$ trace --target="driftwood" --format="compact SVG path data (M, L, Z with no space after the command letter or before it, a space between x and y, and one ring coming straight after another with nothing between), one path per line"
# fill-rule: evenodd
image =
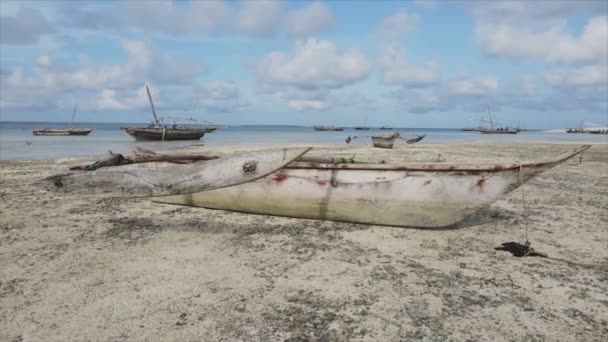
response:
M120 154L114 154L110 152L111 156L110 158L92 163L92 164L70 167L69 170L76 171L93 171L103 167L112 166L116 166L132 164L154 162L161 162L186 163L197 161L211 160L220 158L221 156L200 154L171 154L167 155L163 154L158 154L152 151L137 147L127 156Z
M312 148L291 148L271 151L247 153L228 157L209 160L203 163L184 164L172 165L153 163L112 168L103 167L94 171L76 171L52 176L39 181L39 185L48 190L56 192L83 195L102 195L108 197L125 197L129 198L161 196L193 193L237 185L262 178L280 169L299 158ZM123 156L119 157L114 155L108 163L115 162L122 163Z

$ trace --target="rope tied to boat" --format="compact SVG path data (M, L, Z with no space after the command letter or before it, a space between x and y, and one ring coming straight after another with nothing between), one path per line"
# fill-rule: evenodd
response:
M535 251L531 246L529 239L528 232L529 228L528 223L528 216L527 214L525 197L524 180L523 166L520 157L519 164L519 179L521 190L522 218L524 222L525 232L525 243L523 244L516 242L508 242L502 243L500 247L496 247L495 250L502 250L507 251L511 253L517 257L532 256L549 257L546 253Z
M525 231L525 243L528 247L529 246L528 233L528 222L526 208L524 183L523 170L521 159L520 158L519 165L519 179L521 190L522 215L523 221L524 221Z
M584 151L580 153L579 156L578 162L572 163L568 163L570 162L566 161L566 164L570 166L577 166L581 164L582 164L583 157L584 153Z

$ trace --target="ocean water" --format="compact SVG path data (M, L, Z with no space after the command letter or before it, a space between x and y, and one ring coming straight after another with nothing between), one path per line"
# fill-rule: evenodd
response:
M97 129L87 136L32 136L32 130L38 128L64 128L66 123L48 122L0 122L0 159L33 159L64 158L107 154L109 150L118 153L126 153L136 146L149 149L171 149L203 144L207 146L238 145L255 145L334 144L345 144L346 137L354 135L389 134L398 130L402 135L409 133L426 134L426 138L417 144L463 141L547 141L561 142L576 141L594 143L606 143L606 135L551 133L540 131L528 131L513 135L484 135L477 132L464 132L457 129L399 128L389 131L374 129L367 131L357 131L349 127L340 132L316 132L311 127L297 126L229 126L218 128L215 132L207 134L199 141L137 142L119 128L127 126L145 126L145 124L103 123L75 123L72 127L84 127ZM370 139L356 139L350 144L371 144Z

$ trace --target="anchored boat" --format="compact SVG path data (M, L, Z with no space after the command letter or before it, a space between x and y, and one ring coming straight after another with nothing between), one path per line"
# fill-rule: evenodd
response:
M314 130L317 131L343 131L344 129L343 127L329 126L313 126Z
M204 135L206 131L206 128L193 128L181 127L175 124L168 127L166 125L162 125L156 113L154 104L148 87L146 84L146 89L153 116L154 120L153 124L147 127L121 127L122 130L137 140L146 141L187 140L200 140Z
M33 135L38 136L85 136L89 134L96 129L92 128L75 128L71 127L73 123L77 109L78 105L76 104L74 108L72 118L70 122L69 127L65 128L48 128L34 129L32 132Z

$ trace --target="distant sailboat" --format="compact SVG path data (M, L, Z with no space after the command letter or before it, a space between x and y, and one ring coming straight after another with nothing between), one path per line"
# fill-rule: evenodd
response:
M313 129L317 131L343 131L344 129L343 127L329 126L313 126Z
M365 117L364 124L365 125L361 126L352 127L356 130L370 130L370 127L367 126L367 117Z
M146 89L154 120L152 124L147 127L126 127L120 128L137 140L148 141L183 140L199 140L204 136L206 129L190 128L180 127L175 124L173 124L169 127L162 125L156 113L154 104L148 87L146 84Z
M497 122L493 119L492 115L489 111L489 108L488 111L489 121L483 120L482 118L481 122L482 122L490 123L490 128L481 128L476 131L478 131L482 134L516 134L520 131L518 129L508 128L510 127L502 128L504 127L499 127Z
M72 118L70 122L69 127L65 128L48 128L34 129L32 133L37 136L85 136L89 134L96 129L92 128L72 128L73 123L77 109L78 105L76 104L74 108Z

